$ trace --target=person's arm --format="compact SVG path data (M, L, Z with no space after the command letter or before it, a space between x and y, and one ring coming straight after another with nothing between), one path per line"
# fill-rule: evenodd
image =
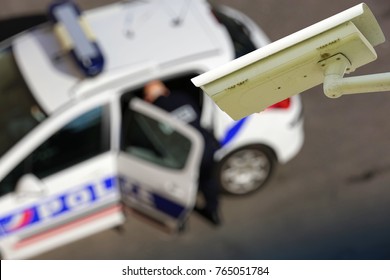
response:
M155 103L160 97L164 97L169 95L169 90L161 81L155 80L156 81L152 81L145 85L144 90L144 98L147 102L155 104Z

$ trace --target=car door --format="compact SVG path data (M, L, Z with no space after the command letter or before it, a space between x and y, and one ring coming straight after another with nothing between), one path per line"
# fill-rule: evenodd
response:
M123 201L126 205L137 212L152 219L162 225L172 228L180 228L186 220L195 203L196 198L199 167L203 146L203 140L195 129L173 118L166 112L139 99L133 99L128 106L123 106L123 112L121 146L118 159L119 163L118 167Z
M36 141L34 139L21 145L19 150L26 155L7 176L0 181L2 196L0 202L0 223L1 227L0 236L2 255L6 258L28 258L45 251L117 225L123 222L124 218L120 204L120 196L117 177L117 152L110 149L110 119L111 111L110 106L108 102L102 104L83 109L63 117L58 123L48 122L37 134L45 135ZM36 147L26 147L32 145Z

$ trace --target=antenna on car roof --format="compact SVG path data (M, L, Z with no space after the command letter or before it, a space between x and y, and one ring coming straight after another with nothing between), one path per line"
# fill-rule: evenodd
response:
M192 1L190 0L186 0L181 2L183 2L183 3L179 13L176 14L175 12L170 5L165 2L166 3L162 3L163 6L165 11L172 17L172 24L175 26L180 26L183 22L188 12Z

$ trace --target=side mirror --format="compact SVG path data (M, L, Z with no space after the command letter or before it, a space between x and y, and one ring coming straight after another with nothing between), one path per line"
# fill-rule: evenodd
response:
M17 195L22 197L29 196L33 196L42 195L45 189L43 184L42 181L32 174L24 174L18 181L16 187L16 193Z

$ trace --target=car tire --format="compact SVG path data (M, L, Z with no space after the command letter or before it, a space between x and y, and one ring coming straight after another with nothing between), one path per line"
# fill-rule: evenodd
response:
M221 188L224 193L235 195L244 195L252 193L258 190L264 186L274 172L276 161L276 156L272 149L264 145L247 145L231 152L227 155L218 163L217 174Z

